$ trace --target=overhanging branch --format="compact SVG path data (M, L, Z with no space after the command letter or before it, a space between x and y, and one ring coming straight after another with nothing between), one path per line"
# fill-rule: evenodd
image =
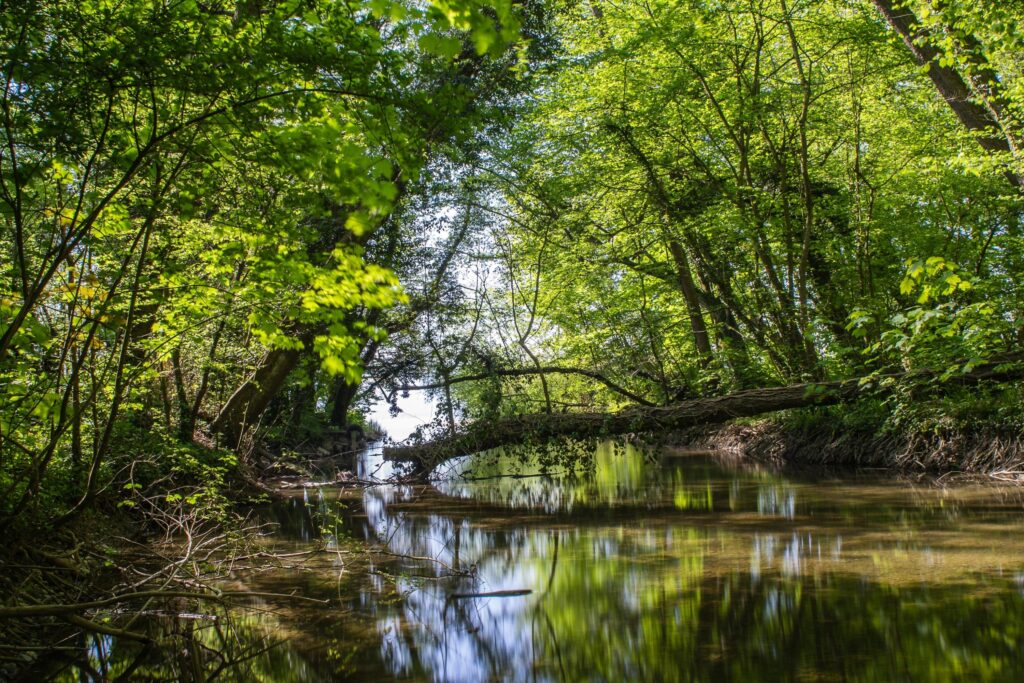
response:
M477 374L467 375L451 378L447 381L418 385L404 385L395 387L395 391L412 391L440 389L454 384L475 381L480 381L496 377L513 377L548 374L564 374L584 376L599 382L612 391L626 397L640 405L653 407L657 404L615 383L600 373L584 369L555 366L543 366L534 368L499 369Z

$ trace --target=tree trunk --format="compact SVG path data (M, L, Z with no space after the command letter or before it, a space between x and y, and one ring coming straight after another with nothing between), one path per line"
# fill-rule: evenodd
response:
M1000 124L986 108L975 101L974 94L960 73L950 66L944 66L940 60L940 54L936 48L915 38L919 37L914 27L919 22L909 8L894 8L893 0L873 0L875 5L893 29L900 35L918 64L927 67L927 73L938 91L965 127L978 135L977 139L982 148L990 152L1012 152L1011 146ZM1006 177L1024 192L1024 178L1012 172L1007 172Z
M237 448L246 429L256 423L275 395L280 391L289 375L297 366L301 358L301 351L294 349L275 349L268 352L255 372L233 393L210 426L211 431L224 437L229 448ZM304 345L308 345L308 339L303 339Z
M670 240L668 246L676 268L679 286L685 300L695 346L704 366L712 359L712 350L706 325L701 309L698 291L692 277L689 261L682 245L677 240Z
M860 378L828 382L749 390L720 397L691 400L666 407L631 407L615 413L534 414L476 423L459 433L424 444L384 449L385 460L415 462L430 467L451 458L517 443L563 437L578 438L649 432L664 432L722 423L735 418L753 416L789 409L829 405L847 402L866 395L880 395L900 386L899 382L878 382L882 379L922 381L935 378L939 373L931 371L915 371L874 378L871 389L866 391ZM972 384L984 380L1006 380L1024 377L1024 368L1000 366L994 362L949 380L949 384ZM999 358L998 363L1020 360L1020 356Z
M343 379L339 379L334 392L333 401L330 417L330 424L336 427L344 427L347 423L347 416L354 400L360 388L361 384L352 384Z
M192 442L195 430L195 424L188 400L181 362L180 346L176 346L171 353L171 359L178 416L177 431L179 439L185 442Z
M332 407L329 419L332 426L339 427L344 427L348 424L347 415L361 388L361 383L351 384L344 378L340 378L336 383L333 393ZM367 342L360 355L361 361L364 368L369 367L382 345L381 340L374 339ZM368 324L376 326L382 312L378 309L371 312L367 319Z

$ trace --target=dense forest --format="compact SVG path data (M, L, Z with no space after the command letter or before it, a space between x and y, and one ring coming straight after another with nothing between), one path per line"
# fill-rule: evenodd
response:
M924 369L955 377L993 359L1011 360L1021 336L1021 40L1019 9L1005 3L780 2L477 5L441 3L425 8L396 3L17 2L5 8L2 186L4 257L0 474L4 528L34 509L54 520L75 513L140 459L195 459L193 447L246 457L264 442L289 443L354 418L361 405L425 386L439 395L442 429L502 416L665 404L744 389ZM908 427L982 413L998 422L1016 421L1013 388L923 408L917 399L885 406L886 420Z
M481 432L496 446L529 436L654 431L797 409L771 419L832 435L999 435L1010 458L1024 418L1019 387L1024 301L1024 5L993 0L369 0L0 0L3 89L0 120L0 533L15 539L68 527L100 511L139 512L143 501L192 506L217 519L242 485L257 483L264 469L366 420L370 406L423 390L439 410L414 453L426 461L432 439L461 455ZM986 455L976 467L1005 467Z

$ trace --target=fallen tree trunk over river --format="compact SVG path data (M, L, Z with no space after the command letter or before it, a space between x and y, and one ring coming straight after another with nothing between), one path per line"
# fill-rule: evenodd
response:
M751 417L788 409L832 405L851 401L860 397L885 395L907 381L922 382L939 380L940 373L931 371L915 371L873 377L747 390L719 397L695 399L664 407L633 406L614 413L540 413L470 424L463 430L426 443L384 448L384 458L391 461L418 463L430 467L451 458L518 443L543 441L550 439L664 432L723 423L735 418ZM946 380L945 386L974 384L983 381L1005 381L1024 377L1024 367L1012 363L1022 360L1020 354L1002 358Z

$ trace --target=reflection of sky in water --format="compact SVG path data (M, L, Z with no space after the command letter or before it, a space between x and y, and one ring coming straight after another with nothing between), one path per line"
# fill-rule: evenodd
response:
M102 674L106 675L110 655L115 641L114 637L109 635L93 634L87 635L87 657L90 664L95 670Z
M377 441L370 443L357 459L355 473L358 479L365 481L387 481L393 478L396 473L394 467L391 462L384 460L382 456L383 442Z
M707 455L655 460L629 447L604 445L596 454L591 472L545 476L504 456L458 461L451 477L431 486L376 486L365 489L361 501L338 505L336 492L309 490L272 508L282 536L302 548L325 540L331 548L338 532L368 537L394 555L372 558L373 572L340 593L337 564L321 589L298 583L303 574L279 574L274 591L298 590L346 602L335 618L289 625L315 645L283 650L289 670L265 680L338 679L338 671L316 646L329 642L359 648L356 669L343 671L352 680L410 679L444 681L662 680L669 681L895 680L924 681L1024 681L1024 518L1020 490L935 489L880 480L800 479L724 463ZM360 478L379 468L380 449L371 449L360 462ZM463 597L452 596L523 590L527 595ZM105 642L92 644L94 659L104 659ZM361 624L354 635L342 627Z
M765 486L760 488L758 492L757 507L760 514L768 516L778 516L790 519L795 518L796 502L796 494L791 490L785 490L781 487L773 486Z
M758 472L728 472L707 458L655 466L628 449L607 448L597 454L595 471L584 475L531 476L537 473L499 457L481 461L463 459L452 466L451 477L436 483L435 493L445 512L431 512L414 489L389 486L367 490L364 505L368 528L396 554L434 559L426 571L433 578L400 577L400 590L407 595L398 613L384 613L376 620L384 661L392 675L424 674L433 681L563 680L564 667L588 663L576 651L597 652L592 671L576 669L583 678L660 676L668 680L717 680L703 676L671 676L672 661L651 661L645 654L653 644L668 648L673 638L657 632L667 628L688 633L686 624L708 618L705 603L727 612L733 600L757 600L759 617L748 617L763 634L747 644L749 659L779 660L793 647L772 638L805 617L808 594L816 604L852 578L858 591L865 591L866 577L899 570L900 561L920 569L940 565L957 549L938 547L926 536L932 527L945 527L963 514L955 500L915 500L884 486L862 499L843 497ZM452 593L477 593L529 589L529 596L451 599ZM855 605L871 610L845 587ZM952 635L924 630L939 641ZM891 527L901 531L899 538L885 536ZM844 535L856 539L852 550ZM863 680L886 680L869 674Z
M519 637L524 608L535 600L535 596L451 599L451 593L477 593L532 588L542 582L533 561L547 556L551 542L548 537L514 530L497 539L494 534L475 527L467 521L434 514L390 518L386 502L401 496L412 498L411 490L374 489L367 491L367 524L387 541L389 551L402 555L431 558L436 563L425 569L444 579L399 578L399 591L405 594L402 620L390 614L379 619L376 627L382 638L382 655L394 675L409 675L414 660L439 680L454 681L487 680L495 662L532 662L532 641Z

